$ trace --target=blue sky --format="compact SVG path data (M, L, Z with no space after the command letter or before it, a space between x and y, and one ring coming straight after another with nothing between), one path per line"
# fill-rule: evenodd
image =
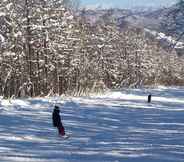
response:
M162 6L167 6L175 3L176 2L178 1L176 0L80 0L80 1L82 5L82 6L86 6L90 8L94 8L100 6L104 8L109 8L113 7L120 8L131 8L139 6L157 7Z

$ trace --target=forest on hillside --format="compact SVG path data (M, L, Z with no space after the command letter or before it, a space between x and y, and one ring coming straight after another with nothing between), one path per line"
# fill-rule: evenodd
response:
M0 29L0 96L8 97L35 96L43 96L59 94L80 95L102 91L106 89L115 89L125 87L139 87L149 85L184 85L184 56L178 56L175 51L163 49L157 42L147 37L143 29L137 28L127 27L121 30L115 25L113 17L110 16L109 10L102 16L98 22L92 25L86 21L82 11L80 15L75 14L75 9L71 9L71 2L66 0L65 1L59 0L5 0L0 2L0 20L1 24Z

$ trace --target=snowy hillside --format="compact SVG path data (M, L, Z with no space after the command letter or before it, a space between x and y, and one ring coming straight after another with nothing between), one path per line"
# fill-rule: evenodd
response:
M171 32L172 33L167 33L166 31L166 27L161 25L167 20L164 20L165 17L171 24L172 20L166 16L168 12L172 11L176 7L175 5L169 8L163 8L155 10L144 10L140 11L136 10L120 9L104 10L106 9L87 10L84 12L81 11L81 16L85 16L86 21L92 25L97 24L98 24L103 17L103 15L109 14L109 18L113 19L117 27L121 30L128 28L140 28L144 30L146 34L147 38L153 38L158 42L160 46L167 50L171 48L174 48L176 52L179 56L182 56L184 52L184 43L182 39L178 39L180 35L176 35L172 34L177 30L181 30L180 32L181 34L182 28L183 27L179 27ZM176 24L181 24L182 16L177 19L178 23Z
M167 88L161 87L157 89L127 90L114 92L110 92L106 95L100 96L73 98L59 98L59 97L47 99L43 98L38 99L10 100L12 101L0 100L0 161L3 162L183 162L184 156L184 88ZM71 138L64 140L57 136L57 131L52 126L51 119L52 107L56 103L62 107L61 112L64 125L67 133L71 134ZM147 103L147 95L152 92L152 103Z
M173 37L169 36L167 36L163 33L152 30L147 29L145 28L144 30L146 34L150 34L150 36L151 36L157 40L158 40L158 41L162 47L167 48L172 47L172 48L174 47L176 51L179 55L183 55L184 47L184 42L178 41L176 41Z

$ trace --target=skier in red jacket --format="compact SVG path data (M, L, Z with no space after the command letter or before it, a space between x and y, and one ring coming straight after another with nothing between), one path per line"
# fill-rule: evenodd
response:
M57 127L59 135L64 136L65 136L65 130L63 125L61 121L61 118L59 113L60 113L59 107L57 106L55 106L52 114L53 126L56 127Z

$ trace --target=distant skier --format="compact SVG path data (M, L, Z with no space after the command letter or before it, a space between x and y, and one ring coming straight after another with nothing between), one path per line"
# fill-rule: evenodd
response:
M152 103L151 102L152 95L150 93L148 96L148 103Z
M65 134L65 130L63 125L61 121L61 118L59 113L60 113L59 107L57 106L55 106L52 114L53 126L56 127L57 127L59 135L63 136L64 138Z

